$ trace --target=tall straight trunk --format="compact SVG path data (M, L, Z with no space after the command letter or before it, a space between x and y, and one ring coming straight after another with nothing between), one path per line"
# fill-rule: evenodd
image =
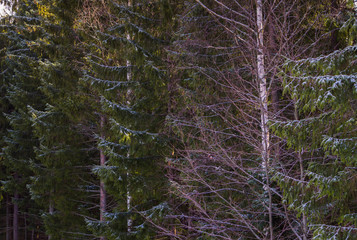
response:
M53 215L52 214L54 213L54 208L53 203L50 199L49 208L49 214ZM52 237L50 234L48 237L48 240L51 240L52 238Z
M257 71L259 87L259 97L260 101L261 117L261 136L262 140L261 145L261 149L262 167L265 174L266 180L266 184L264 188L268 193L269 200L268 204L269 224L269 231L270 239L273 240L273 231L272 208L272 196L270 187L269 170L269 149L270 141L269 137L268 120L268 104L267 100L268 98L267 87L267 83L265 73L264 55L263 24L263 7L262 0L257 0L257 4L256 8L257 14L257 20L256 18L257 28Z
M19 209L18 205L19 195L17 190L16 189L14 194L13 201L13 240L19 240L19 228L18 224L19 214ZM18 175L16 174L15 173L14 178L14 179L16 183L18 179Z
M27 220L25 212L24 215L24 240L27 240Z
M104 214L106 210L106 193L104 187L104 183L102 179L100 182L100 221L104 221ZM100 151L100 166L105 166L106 160L106 158L103 150L101 148ZM105 117L102 115L100 119L100 125L102 133L102 137L104 137L103 132L104 127L105 123ZM105 240L105 237L100 237L100 240Z
M307 219L305 214L303 212L302 217L302 227L303 237L302 235L303 240L307 240L308 238L308 232ZM297 153L300 167L300 180L303 181L305 177L305 173L304 170L302 154L303 154L303 149ZM295 120L299 120L299 117L297 107L295 103L294 102L295 107L295 111L294 114Z
M129 183L129 179L130 175L128 171L127 173L128 182L127 189L127 211L129 212L131 209L131 200L132 198L129 187L130 186ZM129 214L127 221L127 229L128 233L130 233L132 229L133 221L130 217L130 216Z
M14 194L14 198L12 199L14 200L13 207L13 240L19 240L19 228L18 224L19 212L18 204L17 202L19 197L17 189Z
M6 194L6 240L10 240L11 230L10 221L11 221L10 204L9 196L10 195Z
M132 197L130 191L130 184L129 180L130 178L130 174L128 170L127 172L127 211L129 212L131 209L131 205ZM129 59L127 59L126 64L128 68L127 69L127 81L131 81L132 79L132 73L130 69L131 63ZM131 232L132 228L133 222L130 216L130 214L127 219L127 231L128 233ZM129 9L133 5L132 0L128 0L128 5ZM131 37L129 33L127 33L126 36L127 40L131 40ZM128 92L128 96L130 100L130 95L131 91L130 89ZM129 154L128 155L129 157Z

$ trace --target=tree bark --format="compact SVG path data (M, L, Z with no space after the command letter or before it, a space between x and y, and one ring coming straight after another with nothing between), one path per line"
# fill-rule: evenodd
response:
M104 214L106 210L106 195L105 188L103 180L101 180L100 183L100 221L105 221ZM100 151L100 166L105 166L106 160L106 158L103 150L101 148ZM102 115L100 119L100 125L102 133L102 137L104 137L103 131L105 122L105 117ZM100 240L104 240L107 238L103 237L100 237Z
M13 240L19 240L19 226L18 226L19 210L18 203L19 195L17 190L16 189L14 194L13 201ZM15 174L14 178L15 182L16 182L18 178L17 174Z
M19 210L17 201L18 201L19 196L17 190L16 190L14 194L13 214L13 240L19 240L18 227L18 216Z
M259 87L259 94L261 113L260 111L261 119L261 134L262 140L261 145L262 145L261 149L262 167L265 174L266 180L266 184L264 188L268 193L269 201L268 205L269 223L269 231L270 239L273 240L273 232L272 209L272 196L270 187L269 170L269 149L270 141L269 137L268 120L268 104L267 100L268 98L266 77L265 75L264 52L264 42L263 38L264 34L263 30L264 26L263 21L263 7L262 0L257 0L257 4L256 8L257 14L257 52L257 71Z
M27 240L27 222L26 213L24 213L24 237L25 239L23 240Z
M53 203L50 199L49 208L49 214L53 215L52 214L54 213L54 208ZM52 237L50 234L48 237L48 240L51 240L52 238Z
M128 170L127 171L127 211L129 212L131 209L131 205L132 197L130 191L130 184L129 180L130 178L130 174ZM129 59L127 59L126 64L128 68L127 69L127 81L131 81L132 79L132 73L130 69L131 63ZM127 219L127 232L130 233L132 229L133 222L129 215ZM133 6L132 0L128 0L128 6L129 8ZM126 36L127 40L131 40L131 37L129 33L127 33ZM131 91L129 89L128 94L129 100ZM130 100L129 101L130 103ZM129 157L129 154L128 155Z
M10 195L6 194L6 240L10 240L11 232L11 228L10 223L11 219L10 206L9 196Z

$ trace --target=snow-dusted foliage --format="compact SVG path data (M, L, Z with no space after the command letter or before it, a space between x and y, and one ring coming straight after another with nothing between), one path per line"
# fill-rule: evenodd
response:
M290 208L295 210L300 214L305 214L308 218L309 226L314 232L313 239L357 239L357 210L356 205L357 183L357 124L356 120L357 104L357 45L353 45L340 50L335 51L328 55L296 61L288 61L285 65L285 91L295 100L298 112L296 114L303 116L300 120L278 121L271 123L271 129L279 136L287 141L288 146L294 149L299 153L304 153L302 157L307 160L302 164L308 168L303 174L304 179L297 179L278 173L274 177L284 192L284 198Z

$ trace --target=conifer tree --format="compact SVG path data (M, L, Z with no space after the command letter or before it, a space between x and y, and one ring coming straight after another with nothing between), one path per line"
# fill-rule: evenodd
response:
M288 145L298 153L300 164L305 170L300 179L277 171L275 177L284 192L284 200L288 203L290 208L295 210L298 215L306 214L309 228L313 231L314 239L353 239L357 238L356 205L356 160L355 156L356 148L356 105L357 93L356 84L357 78L356 74L357 66L355 61L357 52L356 39L356 13L350 9L348 13L344 12L339 33L339 46L348 46L319 57L286 62L284 70L286 74L284 85L285 90L296 102L297 111L295 120L273 122L271 127L275 133L286 140Z
M91 164L88 160L91 152L87 150L87 137L82 134L80 124L83 119L84 105L84 98L79 89L78 81L81 73L77 61L81 57L81 53L76 47L76 37L73 27L74 18L78 1L36 1L41 17L41 25L47 34L36 42L43 51L37 67L40 81L39 88L45 96L45 106L41 109L34 107L30 107L29 111L31 115L35 135L39 141L39 146L35 149L37 163L31 165L35 174L30 185L31 195L42 208L43 212L42 216L49 239L66 239L87 238L88 232L86 228L83 216L90 216L88 210L90 205L87 181L91 176L89 170Z
M4 136L7 135L7 129L9 128L7 119L4 114L6 113L10 113L11 109L11 105L6 98L6 86L5 82L4 73L7 68L4 59L6 55L6 51L2 48L0 59L1 57L0 64L0 72L2 73L0 76L0 108L1 112L0 119L0 155L1 179L5 179L8 173L6 166L4 163L4 158L3 149L5 146L4 140ZM2 206L1 211L3 217L5 214L5 219L1 218L1 227L6 229L4 234L0 236L4 238L6 234L6 240L10 239L10 203L9 194L5 192L2 186L1 191ZM4 47L8 46L8 40L2 36L0 39L0 45ZM2 23L3 24L7 22L3 16Z
M99 137L99 148L103 149L108 159L105 166L98 166L94 170L105 183L105 188L111 198L115 200L115 206L108 206L104 222L88 221L90 228L100 236L104 235L109 239L150 239L155 235L154 231L148 227L145 218L149 217L151 221L158 216L163 209L164 194L166 190L166 185L162 166L163 160L161 156L165 143L160 133L162 131L167 109L167 77L163 68L163 47L168 39L166 39L165 25L159 26L170 19L170 7L166 1L154 1L149 3L145 1L113 1L110 5L112 22L109 27L97 34L105 44L94 43L98 46L102 46L101 51L106 51L104 56L91 52L88 58L89 69L84 79L91 84L100 95L102 112L107 118L107 130L103 137Z
M37 54L32 47L33 42L42 34L41 29L37 29L38 19L35 10L33 13L34 2L29 2L25 3L21 1L16 1L16 15L3 19L5 23L2 27L3 31L2 38L6 43L2 51L5 55L2 60L4 68L2 72L3 87L6 87L6 98L11 105L11 112L3 111L10 124L4 137L3 154L3 163L7 172L7 176L2 179L3 187L7 192L13 196L12 200L13 204L13 222L12 226L13 230L12 239L16 240L30 236L40 229L34 230L40 225L39 211L38 207L31 198L27 187L33 174L32 170L30 166L35 156L33 148L38 145L37 139L33 136L31 123L27 108L28 104L39 108L43 107L42 95L38 89L39 79L37 78L36 63ZM9 234L7 230L7 238ZM20 230L20 227L25 230Z

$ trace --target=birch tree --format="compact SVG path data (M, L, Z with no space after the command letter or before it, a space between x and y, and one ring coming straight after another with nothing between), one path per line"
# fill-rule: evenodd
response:
M171 230L162 229L166 234L180 239L200 237L224 239L248 238L261 239L302 239L304 222L293 214L281 200L282 194L271 180L272 173L277 169L284 171L291 164L297 164L296 160L292 163L287 160L290 153L284 149L284 142L270 136L268 122L274 119L283 119L288 115L293 113L289 104L281 110L282 103L279 95L281 79L279 71L287 56L295 57L312 53L316 44L323 39L323 34L318 28L322 23L306 2L302 1L241 1L198 1L190 3L182 14L177 43L170 49L172 60L181 67L173 86L177 95L182 100L176 100L178 108L173 111L171 125L174 136L180 140L183 148L176 148L174 155L168 159L171 170L173 193L186 201L173 217L177 220Z

